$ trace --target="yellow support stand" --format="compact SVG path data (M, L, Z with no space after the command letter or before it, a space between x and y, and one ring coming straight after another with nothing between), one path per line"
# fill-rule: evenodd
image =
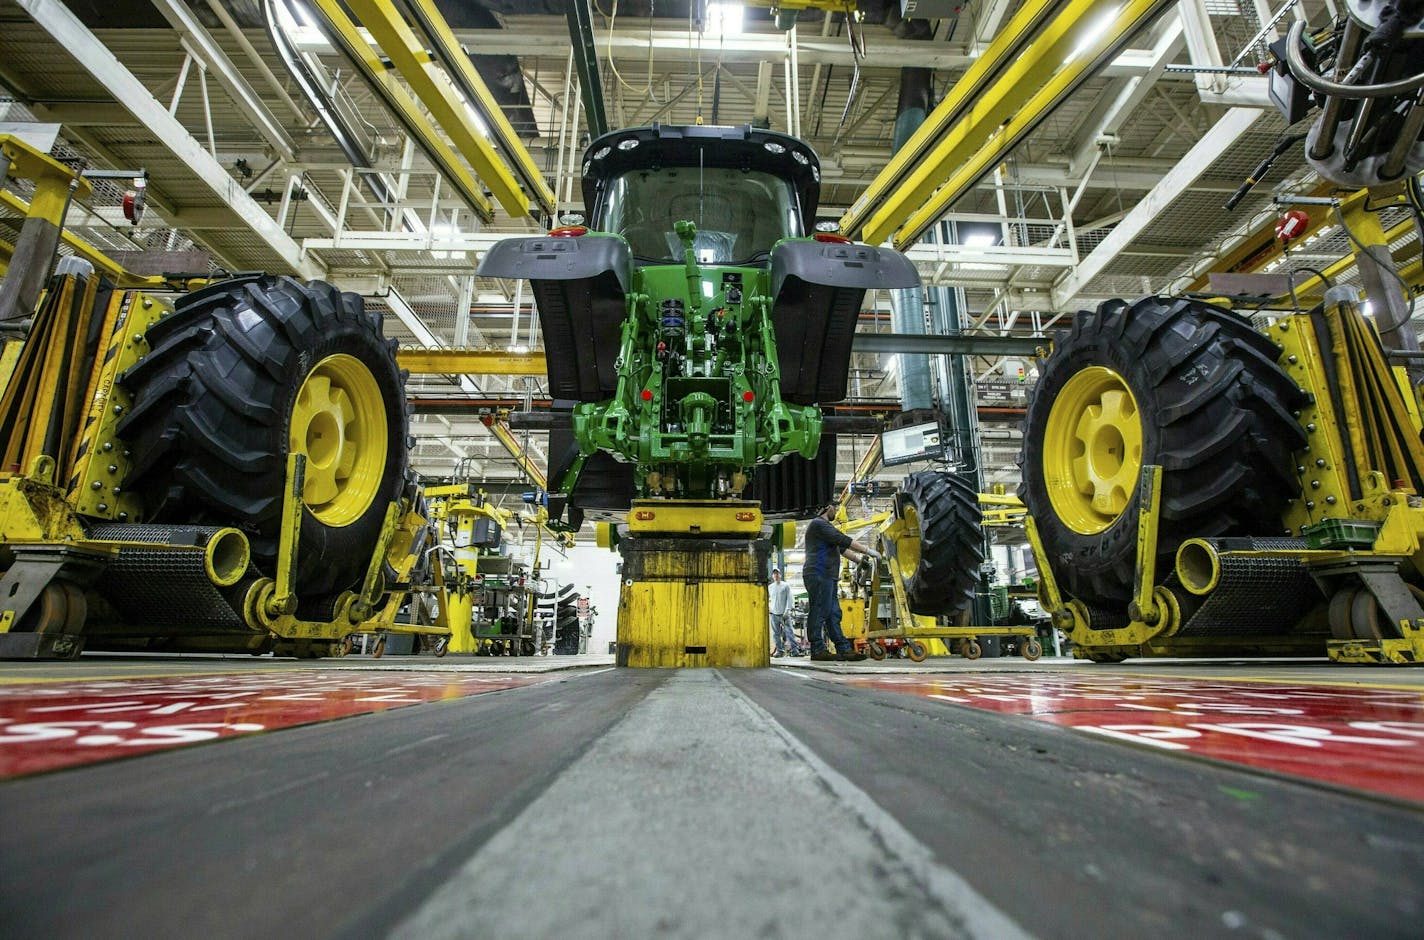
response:
M619 540L618 547L624 558L617 627L617 665L639 668L674 667L767 667L770 663L767 593L770 541L760 537L762 517L756 503L697 503L662 500L636 501L628 516L631 537Z

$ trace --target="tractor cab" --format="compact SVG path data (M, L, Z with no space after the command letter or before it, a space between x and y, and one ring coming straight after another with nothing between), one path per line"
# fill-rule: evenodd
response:
M782 239L805 236L811 228L819 192L819 161L809 145L786 135L750 127L654 126L612 132L591 143L583 167L583 193L591 228L623 237L636 264L683 263L685 248L674 227L678 221L691 221L697 229L692 245L698 263L714 265L763 265L775 244Z

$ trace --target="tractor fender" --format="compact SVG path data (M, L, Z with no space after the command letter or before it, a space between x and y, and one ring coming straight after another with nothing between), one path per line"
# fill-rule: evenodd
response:
M486 253L476 271L477 276L527 279L532 281L551 280L567 281L591 279L610 271L615 276L622 291L626 294L632 258L627 244L621 237L590 234L578 237L558 236L539 236L504 239L494 244Z
M911 262L902 254L892 249L884 249L861 244L811 241L785 241L774 247L771 254L771 284L773 297L779 297L786 280L794 277L812 285L841 289L895 289L920 287L921 281Z

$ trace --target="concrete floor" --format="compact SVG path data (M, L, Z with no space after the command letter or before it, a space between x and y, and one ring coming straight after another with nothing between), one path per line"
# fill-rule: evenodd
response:
M1050 659L818 664L789 659L769 670L618 671L607 656L472 660L394 657L307 662L215 657L103 657L62 664L0 664L0 759L13 759L0 791L0 917L5 937L323 936L480 937L871 937L1416 936L1424 902L1424 793L1414 751L1424 751L1424 671L1273 662L1132 662L1113 667ZM127 748L126 735L193 730L199 709L241 730L199 746ZM42 747L78 764L45 772L15 771L14 755ZM1105 733L1093 710L1111 707L1149 731ZM1172 735L1228 740L1236 750L1201 754ZM1359 760L1354 786L1312 769ZM1280 727L1319 720L1313 740ZM1163 730L1177 712L1201 731ZM1387 736L1390 747L1347 745Z

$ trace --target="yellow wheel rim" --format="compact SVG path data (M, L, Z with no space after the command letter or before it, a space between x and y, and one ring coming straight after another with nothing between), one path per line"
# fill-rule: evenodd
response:
M1127 508L1132 499L1141 468L1143 432L1137 404L1126 382L1114 370L1094 365L1074 375L1057 395L1049 415L1042 459L1047 491L1054 511L1063 523L1080 534L1094 534L1109 528Z
M303 497L307 509L322 523L335 527L352 524L366 512L378 493L387 457L387 421L379 384L366 365L351 355L337 353L322 360L310 371L297 394L290 426L290 448L307 456Z

